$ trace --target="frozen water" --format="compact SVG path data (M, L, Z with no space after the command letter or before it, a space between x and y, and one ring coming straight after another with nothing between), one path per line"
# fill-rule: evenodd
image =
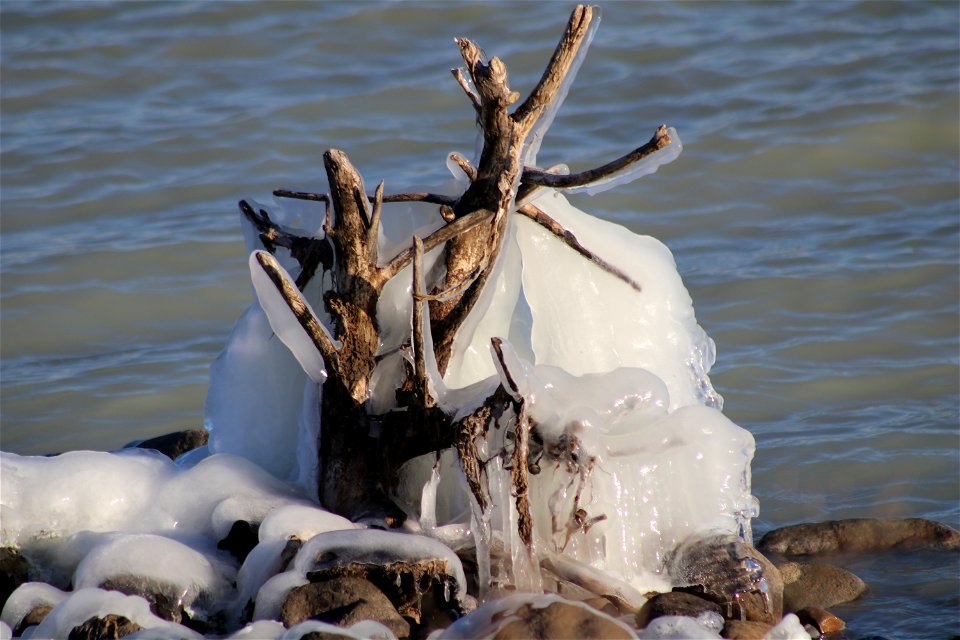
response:
M37 606L44 605L54 607L67 598L69 594L49 584L38 582L29 582L19 586L8 598L0 614L0 620L12 629L17 627L22 619Z
M165 631L169 637L185 638L189 639L202 637L191 629L158 617L150 611L148 602L144 598L137 596L128 596L116 591L106 591L94 588L86 588L74 592L54 608L32 632L29 638L66 638L72 629L92 617L113 614L124 617L145 628L156 628Z
M705 640L722 638L712 625L704 624L699 619L685 616L662 616L651 621L639 634L640 640L683 640L700 639Z
M213 554L206 555L170 538L149 534L115 534L106 541L91 550L80 563L74 576L73 585L75 589L98 587L108 579L124 576L131 577L147 587L154 584L165 590L169 589L176 596L176 600L192 617L207 618L211 612L211 608L225 600L236 570L227 563Z

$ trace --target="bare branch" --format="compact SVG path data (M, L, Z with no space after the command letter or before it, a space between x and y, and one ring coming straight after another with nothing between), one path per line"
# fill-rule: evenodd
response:
M478 115L481 111L481 106L479 97L469 84L466 78L464 77L460 68L451 69L451 71L458 83L472 103L474 108Z
M378 252L380 223L382 212L384 181L381 180L375 192L371 217L370 224L367 234L367 244L369 252L369 259L370 263L376 265L378 261Z
M566 229L550 216L536 206L528 204L519 208L517 212L532 220L551 233L569 247L604 271L618 278L638 292L642 291L641 285L634 280L622 270L608 262L582 245L571 231Z
M272 192L275 197L313 201L320 201L329 203L329 195L324 193L305 192L282 189L277 189Z
M514 448L511 461L511 481L515 498L515 503L518 515L517 529L521 539L527 548L532 563L537 562L533 549L533 521L530 508L527 459L529 454L529 423L526 416L525 403L521 401L517 407L517 415L514 427Z
M456 163L471 181L476 180L477 171L467 158L456 152L449 153L449 158Z
M407 202L424 202L434 204L452 206L456 204L458 198L451 196L427 192L408 192L410 193L385 194L382 199L384 203ZM304 200L329 202L329 194L325 194L277 189L272 194L279 197ZM372 203L375 199L375 194L366 196Z
M455 220L439 229L423 240L425 253L441 244L448 241L489 221L493 218L494 212L488 210L480 209L464 217ZM401 271L413 259L413 248L409 247L400 253L381 269L383 277L388 280Z
M579 50L588 33L594 17L593 8L587 5L578 5L573 11L567 25L565 32L557 46L539 82L526 99L514 112L513 119L520 124L537 120L545 107L555 99L577 56Z
M423 287L423 258L424 248L422 240L414 235L413 244L414 255L412 269L413 282L412 286L413 308L412 326L413 334L414 374L414 386L424 409L428 409L434 406L434 401L429 392L425 355L425 347L423 331L423 312L426 302L423 298L424 294Z
M596 168L573 174L566 175L548 172L533 168L525 168L521 179L523 183L532 185L562 189L580 186L599 181L632 165L670 144L671 139L667 132L667 126L662 124L647 143L619 158Z

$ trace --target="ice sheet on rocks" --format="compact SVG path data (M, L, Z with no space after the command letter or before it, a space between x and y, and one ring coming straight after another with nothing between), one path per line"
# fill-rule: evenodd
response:
M223 454L206 458L193 467L184 468L155 452L131 449L115 453L84 451L72 452L53 457L32 457L0 452L0 473L3 479L3 492L0 506L0 532L5 543L19 547L54 584L66 585L80 562L93 549L119 532L130 534L154 534L175 538L208 555L229 528L230 518L241 517L256 522L272 509L288 505L312 505L294 487L273 477L248 460Z
M212 553L205 555L175 540L154 534L118 534L111 536L88 553L80 563L74 575L73 584L75 589L98 587L110 578L125 577L142 582L144 589L158 588L164 590L170 589L175 599L192 617L204 619L210 615L214 607L222 604L230 590L236 571L229 563Z
M40 582L29 582L21 585L11 593L3 607L0 619L12 629L16 628L26 615L36 607L43 605L55 607L68 597L68 593L48 584Z
M334 531L317 535L305 543L298 553L293 564L293 570L304 574L308 571L328 566L342 566L354 563L385 565L395 563L415 563L426 560L442 560L446 562L448 574L456 582L456 590L450 595L461 603L466 595L466 580L459 557L447 546L434 539L425 536L372 529L358 531Z
M442 560L446 562L449 577L455 582L455 589L451 591L451 598L460 603L466 600L466 579L460 559L449 547L434 539L421 535L372 529L332 531L315 535L300 548L289 570L274 576L265 582L257 593L254 620L279 618L281 605L289 591L308 582L306 575L311 570L352 564L387 565L398 563L414 564L426 560Z
M321 533L340 530L351 530L363 528L342 517L315 507L303 505L286 505L273 510L261 522L258 533L259 542L247 556L237 574L238 605L242 608L249 601L254 599L261 588L269 579L285 568L281 566L281 555L291 536L305 541Z
M194 639L203 637L186 627L160 618L151 612L147 600L138 596L128 596L116 591L107 591L95 588L77 590L55 607L29 635L25 633L24 638L66 638L74 627L95 616L101 617L110 614L122 616L145 628L161 629L170 637Z

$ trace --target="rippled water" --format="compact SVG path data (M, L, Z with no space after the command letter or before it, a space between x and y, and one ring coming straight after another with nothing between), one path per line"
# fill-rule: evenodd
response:
M681 159L645 180L596 197L574 197L577 206L662 239L672 249L695 302L699 320L719 345L713 381L726 398L726 413L757 436L754 489L762 504L757 531L800 521L853 517L930 517L960 527L958 201L958 6L955 2L621 3L603 5L604 20L578 80L539 155L543 163L567 162L576 170L607 161L646 140L661 121L677 127L686 145ZM370 183L385 177L389 192L442 181L446 152L473 150L472 112L447 70L460 62L452 37L467 34L507 62L520 92L533 86L563 27L569 7L552 3L485 4L4 2L2 13L0 284L0 383L3 450L33 454L77 448L116 448L133 439L200 425L209 365L251 295L235 201L248 196L267 202L274 187L325 190L321 153L332 146L346 150ZM857 634L880 633L899 638L944 637L958 632L957 556L917 553L850 560L873 591L857 603L834 609Z

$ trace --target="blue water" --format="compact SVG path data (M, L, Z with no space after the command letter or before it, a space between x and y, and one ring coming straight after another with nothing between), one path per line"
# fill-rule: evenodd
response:
M762 505L756 531L801 521L854 517L929 517L960 527L960 375L960 147L960 11L956 2L607 3L589 56L539 155L542 163L568 162L574 171L607 161L644 142L662 121L677 128L686 146L680 159L644 180L595 197L573 197L579 207L661 239L672 249L703 325L719 346L713 381L726 400L725 412L758 439L752 486ZM4 450L32 455L75 448L114 448L138 438L200 425L209 366L251 295L235 201L251 197L267 202L274 187L324 190L322 151L343 148L372 184L384 177L391 192L444 180L446 152L473 150L472 109L447 71L460 63L453 36L468 35L508 63L513 87L522 93L536 82L570 10L558 3L449 3L3 2L0 6L0 443ZM941 638L960 632L956 554L890 554L851 561L872 590L857 603L834 609L855 633L902 638Z

